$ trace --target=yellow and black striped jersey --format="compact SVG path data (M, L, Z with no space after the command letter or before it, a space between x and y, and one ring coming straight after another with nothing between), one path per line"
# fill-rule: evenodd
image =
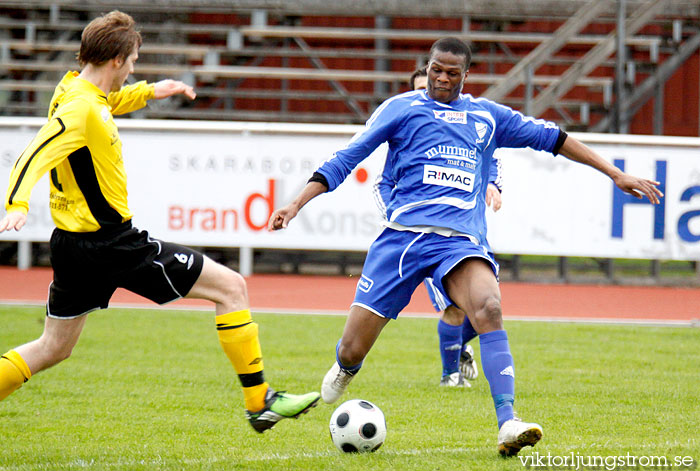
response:
M92 232L130 220L133 215L128 207L126 177L122 154L122 146L113 116L143 108L154 95L154 86L143 81L123 88L106 96L97 86L79 77L77 72L68 72L57 86L49 108L49 120L41 129L16 162L10 176L10 182L5 201L6 210L21 210L27 212L32 188L45 173L50 171L50 205L53 221L58 228L73 232Z

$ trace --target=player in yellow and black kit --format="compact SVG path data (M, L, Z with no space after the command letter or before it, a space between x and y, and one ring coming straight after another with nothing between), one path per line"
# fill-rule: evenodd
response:
M142 82L122 87L137 60L141 38L130 15L115 11L92 21L83 31L78 59L83 67L80 73L68 72L58 85L51 102L48 121L18 159L12 171L5 203L7 214L0 222L0 232L13 229L20 230L26 221L31 190L41 176L50 171L50 208L56 228L51 236L51 262L55 277L50 287L44 331L40 338L9 351L0 358L0 401L11 394L33 375L66 359L77 342L88 312L106 308L116 287L123 287L161 304L183 297L207 299L215 303L217 329L221 345L237 372L242 384L247 417L256 431L263 432L283 418L296 417L315 406L319 398L319 393L295 395L275 391L265 382L257 324L252 321L244 279L237 273L186 247L158 240L131 226L132 215L127 203L126 176L118 131L112 116L143 108L149 99L159 99L178 94L194 99L194 90L180 81L166 80L152 84Z

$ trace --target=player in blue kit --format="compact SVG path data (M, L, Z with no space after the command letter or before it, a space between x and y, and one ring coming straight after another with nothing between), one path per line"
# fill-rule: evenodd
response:
M478 369L474 356L474 349L467 343L478 336L465 313L448 301L435 289L431 278L426 278L424 282L432 304L440 316L437 328L442 366L442 375L439 385L447 387L472 387L468 380L475 379L478 375ZM384 219L388 219L386 213L386 208L396 183L393 179L391 164L387 159L382 173L375 182L374 193L376 203ZM489 168L489 182L486 192L486 205L491 206L494 212L499 210L501 206L501 160L494 157ZM421 67L413 72L409 80L411 90L427 90L427 67Z
M507 457L517 454L523 446L533 446L543 435L539 424L522 422L514 416L514 365L503 323L496 265L486 239L485 195L492 156L497 147L530 148L563 155L569 159L593 167L609 177L621 190L640 198L646 196L654 205L659 202L658 182L632 176L618 169L579 141L566 134L553 123L524 116L520 113L491 101L460 93L470 65L471 53L467 45L457 38L444 38L435 42L430 51L427 91L412 91L390 98L378 107L361 131L342 149L318 168L305 187L292 202L272 214L268 224L270 231L285 228L303 206L318 195L336 189L358 164L383 142L389 143L387 156L396 185L388 202L386 227L370 247L344 329L336 348L336 360L322 381L322 399L330 404L338 400L361 367L364 359L385 325L407 305L414 290L425 278L430 277L439 292L466 313L479 336L483 374L489 383L498 422L498 451Z

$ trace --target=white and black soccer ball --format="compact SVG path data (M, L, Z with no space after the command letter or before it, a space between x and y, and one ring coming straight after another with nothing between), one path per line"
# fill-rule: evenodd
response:
M383 444L387 432L384 414L378 407L369 401L358 399L353 399L343 403L333 413L330 420L330 433L333 442L338 449L346 453L359 452L374 452Z

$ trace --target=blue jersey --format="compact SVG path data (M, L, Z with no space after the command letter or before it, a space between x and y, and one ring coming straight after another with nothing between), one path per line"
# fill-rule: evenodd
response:
M374 187L375 200L383 217L388 220L386 212L388 203L391 197L391 193L396 184L393 179L391 161L386 159L382 174L378 176L375 182ZM488 183L494 185L500 193L502 190L502 172L501 159L493 156L490 167Z
M553 123L528 117L507 107L483 98L475 98L468 94L461 95L449 104L444 104L431 99L425 90L407 92L388 99L373 113L363 130L354 136L345 148L337 152L317 170L328 181L328 192L338 187L356 166L384 142L388 143L387 161L392 179L396 183L385 203L387 220L408 227L420 226L444 228L473 237L477 243L486 243L485 196L494 151L500 147L525 147L552 152L559 136L559 128Z

